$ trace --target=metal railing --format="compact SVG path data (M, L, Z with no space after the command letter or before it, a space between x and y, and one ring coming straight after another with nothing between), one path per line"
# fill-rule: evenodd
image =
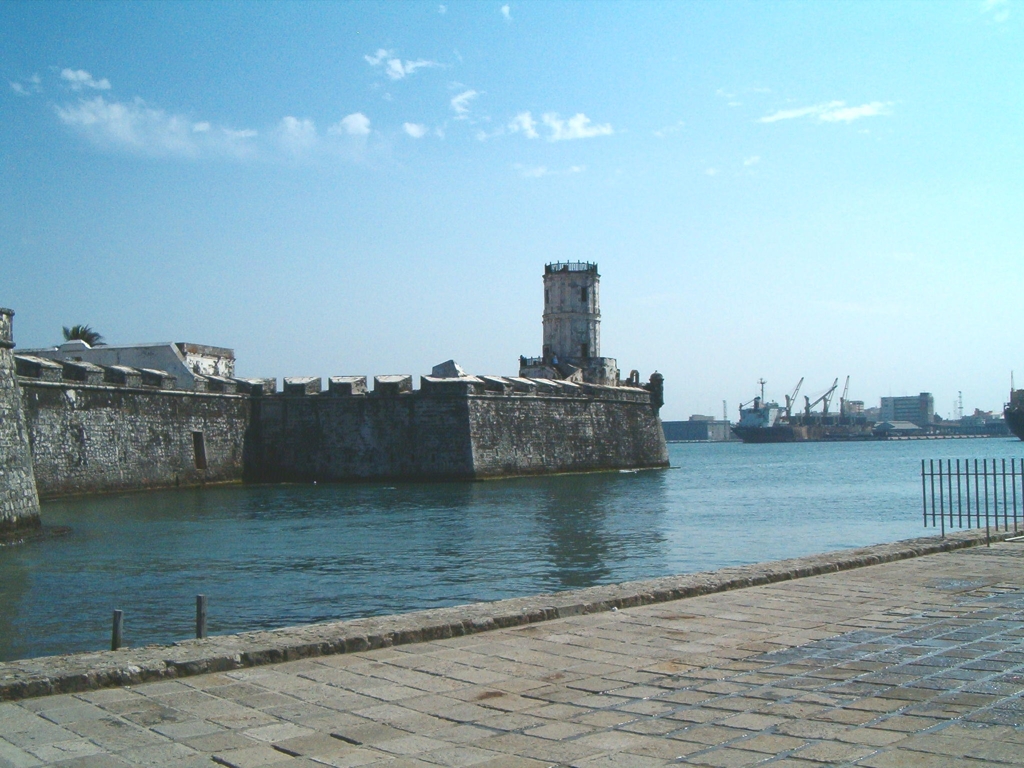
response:
M985 527L987 532L1000 529L1017 531L1024 520L1024 459L973 459L967 459L921 460L921 472L923 518L925 527L940 527L943 537L946 529L969 529Z
M586 262L554 262L545 265L545 272L550 274L556 272L597 272L597 264Z

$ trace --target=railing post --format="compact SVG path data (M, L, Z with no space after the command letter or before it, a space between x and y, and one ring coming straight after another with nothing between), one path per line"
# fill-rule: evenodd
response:
M929 477L930 485L931 507L931 518L932 526L934 527L936 523L935 514L935 489L934 458L929 461Z
M987 546L990 546L990 523L989 500L988 473L988 461L986 458L983 462L984 481L985 489L985 508L986 530L986 542Z
M1003 527L1005 531L1009 531L1009 521L1007 505L1007 489L1006 466L1005 457L1001 461L1001 477L1002 483L1003 503L1004 523Z
M1018 531L1017 491L1016 480L1016 460L1011 458L1011 478L1012 498L1014 522L1014 531Z
M928 527L927 508L926 480L925 475L925 459L922 458L921 463L921 474L922 494L923 516L923 524L926 529Z
M980 528L981 504L981 499L979 491L979 477L980 477L977 458L974 461L974 474L975 496L976 526Z
M946 474L947 480L947 486L949 502L950 521L950 527L953 528L953 506L952 483L952 472L951 459L947 459L947 470Z
M938 478L939 492L940 524L940 536L944 539L945 523L945 501L943 481L943 470L941 458L938 463L939 467L939 474Z
M958 527L963 528L962 513L961 482L960 465L960 459L956 459L957 485L957 499L958 521Z
M972 529L971 518L971 486L970 463L970 459L965 459L965 464L964 468L966 489L967 505L967 525L968 529Z

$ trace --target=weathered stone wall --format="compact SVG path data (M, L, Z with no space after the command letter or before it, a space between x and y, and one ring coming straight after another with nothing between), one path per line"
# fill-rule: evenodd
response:
M12 327L13 310L0 308L0 538L18 534L21 530L38 528L40 524L38 500L28 437L23 416L21 397L15 372L14 347Z
M423 397L421 393L337 395L327 392L319 394L297 395L285 393L253 400L253 424L247 460L246 480L257 482L323 482L391 478L414 479L452 479L473 477L466 398Z
M470 430L473 447L474 471L477 477L660 467L668 466L667 448L659 420L651 408L648 393L610 389L570 395L525 395L472 397L469 401Z
M560 385L550 382L515 381L533 391L514 391L511 381L492 377L440 380L424 377L422 389L384 394L380 385L373 394L343 394L338 391L320 392L318 387L256 399L247 457L246 479L263 482L302 482L392 478L413 479L466 479L546 473L656 467L668 465L667 448L660 424L651 407L649 393L641 389Z
M242 479L244 441L250 418L250 396L100 385L85 385L69 381L57 382L37 381L22 377L20 381L23 407L39 495L43 498L68 494L130 490L238 480Z

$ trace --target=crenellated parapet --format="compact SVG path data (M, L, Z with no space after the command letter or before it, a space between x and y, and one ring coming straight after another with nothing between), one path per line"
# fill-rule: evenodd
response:
M172 392L179 395L190 394L248 395L259 396L276 392L276 378L248 379L210 375L195 374L192 388L185 390L178 388L178 377L167 371L150 368L140 368L117 364L106 365L74 360L53 359L34 355L13 354L16 375L23 386L50 385L79 388L84 387L111 388Z
M491 398L569 398L645 404L651 404L652 394L648 386L629 383L618 385L608 385L553 378L489 375L419 376L419 388L413 388L413 378L410 374L373 376L373 389L368 388L368 376L335 376L327 378L328 386L325 390L320 377L285 377L283 391L265 393L280 398L355 398L359 399L390 398L480 397Z

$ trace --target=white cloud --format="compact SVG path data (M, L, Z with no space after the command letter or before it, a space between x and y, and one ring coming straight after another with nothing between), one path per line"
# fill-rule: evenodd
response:
M20 82L9 81L9 84L12 90L16 93L23 96L30 96L31 94Z
M819 115L828 110L844 106L844 102L840 101L834 101L817 105L787 110L779 110L772 114L758 119L759 123L771 123L791 119L796 119L809 116Z
M371 131L369 118L361 112L357 112L346 116L337 123L328 128L328 133L332 135L346 135L363 136L368 135Z
M709 176L715 176L718 174L718 170L714 167L710 167L705 170L705 174Z
M755 165L760 162L760 156L752 156L744 159L743 164L746 168L747 167Z
M522 178L540 178L551 175L570 175L585 172L587 166L571 166L563 170L552 170L545 166L527 166L517 163L512 166L519 174Z
M374 55L365 55L364 58L371 66L376 66L380 64L385 60L393 55L393 52L385 49L378 49Z
M394 55L393 51L381 48L372 55L365 55L364 59L372 66L376 67L383 64L385 73L390 80L400 80L422 68L441 67L442 65L437 62L422 59L413 61L409 60L404 61Z
M548 170L546 166L540 166L528 167L517 164L514 167L523 178L540 178L548 174Z
M877 102L872 102L858 107L841 107L825 112L819 116L819 120L827 122L851 122L858 118L890 114L889 103Z
M234 130L226 128L216 128L206 121L194 121L186 116L171 114L163 110L149 106L140 99L129 102L107 101L102 95L91 99L81 99L76 103L55 107L55 112L62 123L78 131L98 145L145 155L195 157L205 154L240 158L253 155L256 149L252 141L257 135L256 130Z
M545 113L542 118L542 122L552 130L548 138L549 141L555 141L586 138L613 134L614 130L610 124L598 125L593 125L588 117L582 113L578 113L567 120L563 120L555 113Z
M858 118L889 114L891 103L887 102L873 102L855 107L847 107L844 101L833 101L811 106L779 111L758 119L759 123L773 123L778 121L808 117L815 117L821 122L851 122Z
M509 131L514 133L520 131L524 133L527 138L534 139L539 137L536 127L537 123L533 118L530 111L518 113L508 125Z
M369 119L360 112L348 115L325 132L319 131L313 120L287 115L262 132L251 128L235 129L173 113L150 106L140 99L125 102L109 101L100 94L91 99L80 98L75 102L54 106L59 121L104 149L148 156L274 161L287 160L336 160L359 162L366 156L366 137L371 133Z
M428 130L426 126L422 124L410 123L407 122L403 124L403 129L408 136L418 139L421 138L426 134Z
M991 14L991 19L997 23L1002 23L1006 21L1010 18L1010 5L1009 0L983 0L980 6L980 10L983 15Z
M664 138L664 137L682 130L686 123L681 120L676 123L653 131L653 135L659 138Z
M510 22L511 20L510 5L506 4L502 5L500 11L502 16L506 22Z
M456 119L466 119L469 112L469 105L471 101L480 95L477 91L469 89L452 98L450 103L452 108L456 114Z
M90 73L84 70L73 70L69 68L65 68L60 72L60 77L69 83L69 86L72 90L79 91L86 87L98 90L109 90L112 86L106 78L96 81Z
M293 155L300 155L309 151L316 145L318 137L316 127L310 119L299 119L293 116L285 116L280 122L277 128L278 139L285 150Z
M443 4L442 4L438 6L438 13L442 15L446 14L447 10L447 6Z

